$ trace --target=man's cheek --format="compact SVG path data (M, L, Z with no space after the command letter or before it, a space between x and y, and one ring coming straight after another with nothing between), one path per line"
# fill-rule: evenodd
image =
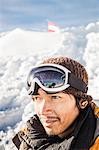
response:
M35 103L34 106L34 110L37 115L39 112L39 105L38 107Z

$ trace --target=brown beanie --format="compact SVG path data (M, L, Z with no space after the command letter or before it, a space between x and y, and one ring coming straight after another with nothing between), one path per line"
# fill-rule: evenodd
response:
M70 70L75 76L79 78L88 85L88 75L86 70L83 65L82 65L78 62L70 58L64 57L58 57L54 58L50 58L43 61L44 65L46 63L58 64L63 66ZM76 89L72 87L70 87L65 90L63 92L74 95L75 97L81 99L86 100L90 103L92 101L92 97L88 95L87 96L87 92L85 93L83 93L83 92Z

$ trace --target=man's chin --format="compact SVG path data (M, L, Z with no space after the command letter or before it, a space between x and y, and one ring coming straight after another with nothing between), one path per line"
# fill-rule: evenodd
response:
M50 128L45 128L46 133L51 136L56 134L54 132L51 128Z
M58 130L59 128L58 127L60 126L57 125L57 121L53 122L49 123L51 122L48 123L42 123L45 130L48 135L57 135Z
M58 135L58 132L55 132L55 130L50 128L45 128L45 130L47 134L47 135L51 136Z

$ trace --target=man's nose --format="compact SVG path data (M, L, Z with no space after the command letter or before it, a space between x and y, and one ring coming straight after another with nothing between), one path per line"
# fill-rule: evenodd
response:
M40 103L40 113L43 114L47 114L45 113L51 112L51 107L52 109L51 104L51 100L49 96L46 92L41 89L39 92L40 96L42 97L42 101Z
M48 98L43 98L40 108L40 113L44 115L44 114L48 114L46 113L51 112L51 103L49 102L50 101L46 99Z

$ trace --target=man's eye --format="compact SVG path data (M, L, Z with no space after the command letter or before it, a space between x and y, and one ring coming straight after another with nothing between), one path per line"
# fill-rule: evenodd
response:
M52 96L52 99L60 99L62 97L58 96Z
M37 101L41 100L41 97L32 97L33 101Z

